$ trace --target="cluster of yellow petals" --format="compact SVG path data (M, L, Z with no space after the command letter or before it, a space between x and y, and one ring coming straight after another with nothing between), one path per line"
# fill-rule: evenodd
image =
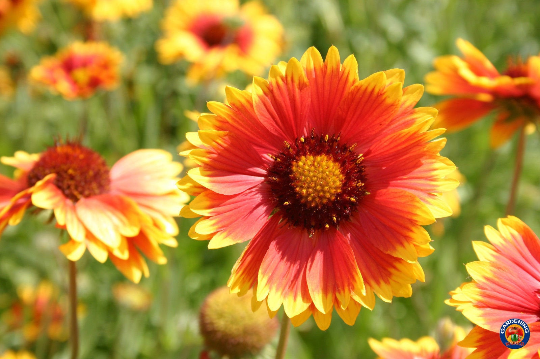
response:
M8 29L14 27L26 34L31 32L35 27L37 22L41 16L36 4L41 0L0 0L0 36Z
M96 21L116 21L124 17L136 17L152 8L153 4L153 0L67 0L67 1L76 5L83 9L89 17Z

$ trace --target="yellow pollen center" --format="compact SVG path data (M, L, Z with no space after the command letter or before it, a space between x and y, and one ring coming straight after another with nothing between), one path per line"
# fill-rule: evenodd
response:
M336 196L341 190L344 178L339 163L335 162L331 156L323 155L309 155L301 157L293 163L292 172L294 179L293 183L295 190L301 197L301 202L310 207L320 206L334 200Z

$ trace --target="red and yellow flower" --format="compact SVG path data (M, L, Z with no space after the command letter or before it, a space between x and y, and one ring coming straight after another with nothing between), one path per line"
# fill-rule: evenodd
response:
M143 12L149 11L153 5L153 0L67 0L71 3L75 4L84 10L90 18L96 21L116 21L124 17L129 17L133 18L138 16Z
M479 120L491 112L495 110L497 118L491 130L491 147L497 147L509 140L516 131L524 126L537 123L540 116L540 56L532 56L525 63L520 59L510 59L506 71L501 74L485 56L469 42L458 38L457 45L463 54L463 58L452 55L438 57L434 63L436 71L429 73L426 78L428 92L438 95L452 95L457 97L439 103L435 106L439 111L436 125L443 127L451 131L457 131L467 127Z
M8 29L14 27L26 34L31 32L34 29L37 22L41 16L36 4L41 0L0 0L0 36Z
M464 359L472 352L468 349L459 347L456 343L464 338L466 332L460 327L455 326L454 337L451 345L446 351L442 352L437 342L431 337L426 336L421 338L415 342L406 338L398 341L390 338L385 338L380 342L374 339L369 339L369 344L373 351L379 356L378 359Z
M40 64L31 69L30 78L35 83L44 85L52 91L60 94L70 100L91 97L98 89L111 90L117 86L119 81L119 68L123 58L122 54L116 49L103 42L76 42L51 57L47 57L41 60Z
M467 271L474 281L463 284L451 293L452 298L445 302L454 307L476 325L459 345L469 348L475 348L471 358L488 358L492 359L513 358L538 358L540 346L540 299L538 295L538 284L540 280L540 240L526 224L516 217L509 216L498 221L498 231L490 226L485 226L485 233L490 243L482 242L473 242L473 247L480 260L466 264ZM502 342L499 334L502 324L507 320L517 318L525 321L530 329L530 339L524 347L518 350L508 349Z
M239 0L176 0L168 10L162 25L164 37L158 41L156 45L160 60L163 64L169 64L179 60L184 59L192 64L188 73L188 79L195 82L214 78L238 70L243 71L250 75L258 75L275 59L282 49L283 28L276 18L266 13L264 8L259 2L251 1L239 6Z
M265 302L270 313L274 314L282 306L294 325L299 325L312 315L321 329L328 328L334 308L347 324L353 325L362 305L373 309L376 295L389 303L393 296L409 297L412 293L411 283L425 278L417 258L431 254L430 238L423 226L452 213L440 193L456 188L457 182L444 177L455 169L452 162L438 154L445 144L445 139L434 139L445 130L429 130L437 111L431 108L413 108L424 92L421 84L402 88L405 72L397 69L377 73L360 81L358 77L356 59L351 55L341 65L338 49L331 47L324 62L316 48L310 48L299 61L295 58L271 67L269 79L253 78L253 93L227 87L227 103L209 102L208 107L213 114L201 114L198 123L200 131L186 134L194 148L183 152L198 163L179 183L179 188L197 197L180 212L185 217L201 217L188 233L196 240L210 240L209 248L218 248L251 240L234 267L228 285L233 293L243 295L253 288L255 308Z
M46 332L50 339L63 341L67 339L67 331L65 325L66 315L66 311L59 300L58 290L49 282L43 281L36 287L25 285L18 288L19 300L13 304L3 318L11 330L22 329L24 337L28 341L33 342L41 335L42 331Z
M109 258L124 275L134 282L139 282L142 275L149 276L148 267L141 253L158 264L164 264L167 260L159 246L161 244L174 247L177 243L174 237L178 234L178 228L174 218L188 199L187 195L177 190L174 185L182 168L181 163L173 162L170 153L159 150L138 150L120 159L110 170L99 154L75 142L59 143L37 156L18 151L14 157L1 157L2 163L17 167L14 180L0 175L0 233L8 224L15 225L20 222L26 210L32 205L41 209L53 210L58 227L66 230L71 240L59 248L71 261L77 261L87 249L102 264Z

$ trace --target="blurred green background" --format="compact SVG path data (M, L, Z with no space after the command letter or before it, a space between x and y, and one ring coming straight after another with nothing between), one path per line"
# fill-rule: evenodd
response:
M163 148L174 154L186 131L195 129L195 124L184 116L184 110L206 111L205 100L223 100L223 82L243 89L251 80L238 72L206 88L201 86L189 87L185 81L186 62L164 67L158 63L154 45L161 33L159 24L168 1L156 0L153 10L135 18L102 25L103 37L125 54L121 84L116 91L99 94L86 101L67 101L58 96L30 88L25 76L43 55L51 55L74 40L82 40L81 23L84 15L62 0L45 0L39 5L43 19L29 37L12 30L0 37L0 62L15 54L22 62L16 70L16 93L10 98L0 98L0 155L10 156L17 150L39 152L53 143L55 136L76 136L83 113L89 113L89 127L84 143L102 153L111 165L123 155L139 148ZM406 70L406 85L422 82L436 55L457 54L455 41L458 36L471 41L500 69L504 68L508 54L518 54L525 57L540 53L540 7L537 0L508 1L406 0L375 1L341 0L264 0L265 4L285 27L286 49L280 59L299 58L309 46L316 46L324 55L331 44L338 46L343 59L350 54L357 56L361 79L377 71L398 67ZM464 317L443 302L450 291L468 279L464 264L476 259L471 244L471 240L484 240L483 225L494 225L504 214L513 168L516 138L495 152L489 148L489 127L493 119L489 118L464 131L447 136L448 144L442 153L456 163L467 181L458 189L462 200L462 213L458 218L444 219L444 235L433 235L435 254L420 260L426 274L426 282L413 284L413 298L396 298L391 305L378 300L374 310L363 309L353 327L346 326L335 313L333 323L326 332L320 331L311 319L292 332L287 358L375 358L366 339L388 337L417 339L424 335L435 335L440 318L449 317L459 324L469 325ZM192 240L186 236L192 220L180 219L179 248L165 250L169 263L164 266L150 265L151 276L139 284L151 293L153 300L148 311L135 311L120 305L114 300L111 288L115 283L128 281L108 262L102 266L87 254L78 262L80 295L86 313L81 320L81 359L121 358L177 359L197 358L202 346L197 321L199 307L207 294L227 281L232 267L242 250L241 245L208 251L206 243ZM46 216L31 220L28 214L22 225L6 229L0 243L0 312L5 312L17 297L16 290L22 284L48 279L63 291L67 290L67 260L58 252L59 230L43 224ZM540 186L539 135L528 135L524 167L515 213L539 234ZM39 358L68 358L67 342L54 342L43 336L31 348ZM19 332L8 332L0 314L0 353L7 348L20 348L26 344ZM421 106L430 106L440 99L426 94L420 102ZM258 358L272 358L276 344L275 340ZM0 173L11 175L9 167L1 166Z

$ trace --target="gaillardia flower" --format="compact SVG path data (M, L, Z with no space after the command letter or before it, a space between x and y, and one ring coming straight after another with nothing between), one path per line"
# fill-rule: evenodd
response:
M96 21L116 21L124 17L136 17L140 15L140 13L145 12L151 9L153 5L153 0L68 0L68 2L72 3L83 9L90 18Z
M178 214L188 196L175 188L176 177L182 169L182 164L173 161L169 153L159 150L138 150L122 158L110 169L99 154L75 142L57 143L39 155L30 155L20 151L15 153L15 157L1 157L2 163L17 167L14 180L0 176L0 234L7 224L14 225L20 222L26 209L32 205L38 208L54 210L57 226L67 231L71 240L59 247L69 260L77 261L87 249L102 264L109 258L124 275L134 282L139 282L142 275L149 276L148 267L141 253L158 264L166 264L166 258L158 245L176 246L177 225L173 217Z
M474 281L463 284L451 293L452 298L445 302L454 307L476 325L468 335L459 345L469 348L475 348L471 358L488 358L492 359L507 358L538 358L540 346L540 299L538 295L538 284L540 280L540 240L526 224L516 217L509 216L498 221L498 231L490 226L485 226L485 233L490 243L482 242L472 242L479 261L466 264L467 271ZM508 349L501 340L500 331L504 322L510 319L522 319L530 328L530 337L527 344L518 350Z
M40 17L40 13L37 7L38 0L0 0L0 36L9 28L14 27L26 34L32 31Z
M196 82L202 79L211 79L229 72L240 70L250 75L258 75L272 62L281 51L283 28L277 19L267 14L260 2L252 1L243 4L240 8L238 0L176 0L167 11L162 27L164 32L164 37L158 41L156 45L160 60L163 64L169 64L182 59L192 63L188 75L189 80Z
M50 339L61 341L66 340L68 335L66 325L67 310L63 307L58 294L58 290L49 282L43 281L36 287L28 285L23 285L17 289L19 300L13 303L8 311L4 314L3 319L11 330L17 330L22 329L23 334L26 341L33 342L37 340L44 331Z
M373 339L369 339L369 344L373 351L379 356L378 359L464 359L470 354L470 350L457 346L457 341L461 340L465 335L464 329L456 327L454 334L454 339L451 345L446 351L442 352L437 342L431 337L426 336L421 338L415 342L408 339L396 340L388 338L384 338L381 342Z
M462 39L457 39L457 45L464 57L452 56L442 56L436 59L434 63L436 71L428 74L426 78L428 92L438 95L452 95L457 97L439 103L435 106L439 111L436 125L452 131L457 131L469 126L494 110L497 118L491 130L491 147L497 147L505 143L516 131L524 126L537 123L540 116L540 56L532 56L525 63L519 58L509 60L507 69L501 74L485 56L470 43Z
M356 58L349 56L341 65L338 50L331 46L325 61L314 47L307 50L300 62L295 58L271 67L268 81L255 76L253 83L253 93L227 87L227 103L209 102L208 107L214 114L202 114L198 120L200 131L186 135L195 148L184 152L198 164L179 183L180 188L197 197L180 212L186 217L201 217L190 230L191 238L210 241L209 248L217 248L251 240L233 269L228 284L232 292L242 295L252 288L255 294L254 308L265 300L271 315L282 306L294 325L301 325L312 313L319 327L325 329L329 326L333 309L349 324L353 324L362 305L373 309L376 295L389 303L393 296L409 297L412 293L411 283L425 278L417 259L431 253L430 238L423 226L452 213L440 194L456 187L458 182L444 177L456 168L451 161L438 154L445 144L445 139L433 140L445 130L429 130L437 111L431 108L413 108L424 92L421 84L402 88L404 70L388 70L359 81Z
M201 308L199 318L199 325L201 333L204 339L205 347L229 358L243 358L247 355L256 355L271 341L276 334L279 324L276 318L269 318L266 311L260 310L253 313L251 304L252 300L250 295L239 297L230 293L228 287L220 287L207 296Z
M99 42L76 42L51 57L47 57L41 60L40 64L31 69L30 78L33 82L44 85L52 91L60 94L70 100L91 97L98 89L113 90L119 82L119 67L122 61L123 57L119 51L105 43Z

